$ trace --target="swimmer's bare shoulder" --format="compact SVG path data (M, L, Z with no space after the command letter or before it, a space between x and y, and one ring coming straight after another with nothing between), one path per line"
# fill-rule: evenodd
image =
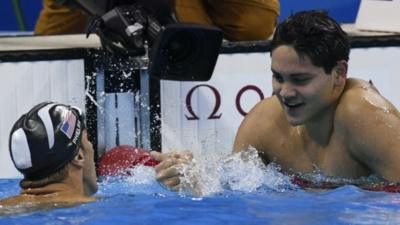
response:
M370 82L358 79L353 78L349 78L346 83L346 85L337 107L336 109L335 122L339 125L347 127L351 127L351 125L360 125L360 123L369 122L365 124L370 124L376 116L383 116L383 118L393 115L398 118L399 114L395 106L391 103L383 96L379 92L375 86Z
M89 196L90 197L82 196L62 196L51 195L51 194L47 196L39 196L23 195L19 195L0 200L0 205L13 205L18 204L21 202L29 202L37 204L46 203L69 203L74 204L74 203L78 204L92 202L97 200L97 198Z
M97 198L93 197L66 196L56 196L51 194L46 196L37 196L21 194L20 195L14 196L4 199L0 200L0 215L4 215L17 214L31 212L39 210L47 209L60 208L64 208L73 207L82 204L92 202L97 200Z
M348 79L345 89L341 97L336 110L335 119L335 126L342 130L345 134L346 140L346 145L351 155L357 160L361 162L369 168L371 172L380 175L390 181L400 181L400 164L397 162L400 157L400 118L398 110L386 99L385 99L371 83L362 80L354 79Z
M266 151L278 138L283 136L284 131L289 126L284 117L279 101L276 96L271 96L261 101L257 104L253 108L246 116L242 122L238 130L235 141L234 148L234 152L236 152L247 149L250 146L255 148L260 151Z

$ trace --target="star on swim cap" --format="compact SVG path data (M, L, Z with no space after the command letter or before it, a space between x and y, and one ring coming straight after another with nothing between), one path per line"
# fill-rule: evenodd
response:
M53 102L44 102L35 106L27 113L21 116L15 123L11 131L9 139L9 149L12 160L16 168L29 180L35 180L44 178L58 171L71 161L78 152L79 148L82 130L84 127L84 120L82 112L79 108Z

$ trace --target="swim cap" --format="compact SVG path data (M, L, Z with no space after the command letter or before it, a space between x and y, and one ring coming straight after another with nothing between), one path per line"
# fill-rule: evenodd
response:
M84 120L83 115L80 109L76 107L61 104L53 102L44 102L35 106L27 113L23 115L17 120L12 128L9 139L9 149L12 160L16 168L24 175L26 179L32 180L36 180L44 178L58 171L71 161L77 153L79 149L82 131L84 127Z
M130 169L136 166L141 165L153 167L160 163L152 157L147 150L142 149L127 145L120 145L108 150L105 154L101 156L97 169L98 176L107 176L128 175L132 175Z

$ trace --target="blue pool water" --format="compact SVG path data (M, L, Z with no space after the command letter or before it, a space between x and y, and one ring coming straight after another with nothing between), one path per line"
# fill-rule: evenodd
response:
M400 195L396 193L374 192L362 190L350 185L331 190L317 191L304 190L286 183L285 178L273 171L264 171L263 176L272 182L265 182L253 190L247 185L245 189L235 188L225 188L206 197L200 198L169 191L160 186L154 179L154 171L150 168L143 167L130 177L103 179L100 183L100 188L97 196L102 199L95 202L74 207L39 211L16 215L0 216L0 224L19 224L23 225L36 224L50 225L67 224L76 225L87 224L224 224L319 224L400 224ZM0 180L0 198L18 193L18 180ZM241 182L236 180L237 184Z

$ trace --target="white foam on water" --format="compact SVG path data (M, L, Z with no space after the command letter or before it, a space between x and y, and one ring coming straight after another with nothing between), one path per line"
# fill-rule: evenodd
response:
M184 197L194 197L193 200L200 200L203 198L197 198L200 194L194 191L197 184L201 189L201 196L208 196L221 193L227 190L249 193L257 191L261 188L274 191L283 191L294 188L290 181L290 177L280 172L280 168L276 164L272 163L266 166L259 157L256 149L252 148L249 150L233 154L209 153L201 155L197 155L187 164L181 165L178 169L182 175L181 182L184 187L178 193ZM106 178L101 182L105 189L113 188L114 183L122 183L123 188L126 192L135 193L140 192L149 193L162 193L166 194L170 192L157 182L154 167L139 165L129 170L130 176L112 177Z
M206 196L222 192L226 190L238 191L247 193L256 191L261 188L266 188L277 191L283 191L296 186L291 183L290 177L280 172L280 168L275 164L271 162L267 167L259 157L256 149L250 148L248 150L229 155L210 153L206 155L197 155L189 165L184 165L180 168L183 175L181 182L186 184L186 186L192 188L196 186L192 178L196 176L198 184L202 190L202 194ZM184 189L182 192L186 193Z
M125 180L127 182L131 184L150 185L154 183L155 179L155 172L154 168L147 166L141 165L139 165L129 169L129 173L133 175L129 176L127 176Z
M128 172L131 175L112 176L108 176L102 177L102 181L100 183L101 187L97 194L101 196L105 193L112 194L121 194L121 189L124 194L136 194L140 193L147 194L166 194L169 192L166 188L161 186L155 179L155 171L153 167L146 166L142 165L138 165L129 169Z

